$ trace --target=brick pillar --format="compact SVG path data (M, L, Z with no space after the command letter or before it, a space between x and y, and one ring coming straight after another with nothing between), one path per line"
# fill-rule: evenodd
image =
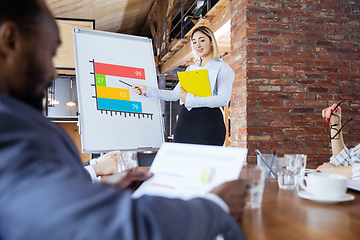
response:
M246 112L246 76L245 66L246 56L245 58L246 50L246 2L238 0L234 0L230 2L231 17L232 16L230 33L231 49L230 55L233 59L233 63L231 65L236 74L232 93L230 113L231 121L231 131L230 129L231 137L231 146L247 148L247 130L246 123L247 125Z
M351 105L343 104L343 122L351 117L355 120L348 124L343 131L346 146L353 147L360 142L360 113L360 1L346 0L245 0L232 0L230 7L232 14L231 39L233 62L232 66L236 73L232 99L231 112L232 127L231 145L249 148L248 161L256 161L254 149L258 148L263 153L270 153L276 149L277 154L303 153L308 155L309 165L314 165L328 160L331 153L328 126L321 116L322 109L341 100L352 100Z

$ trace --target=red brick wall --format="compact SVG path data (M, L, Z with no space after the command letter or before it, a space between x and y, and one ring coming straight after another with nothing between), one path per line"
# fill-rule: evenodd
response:
M345 144L351 147L360 142L360 46L360 1L345 0L232 0L230 8L232 13L231 42L232 48L231 55L234 61L232 66L236 73L232 99L231 112L232 127L231 145L249 148L248 161L256 161L254 149L258 149L263 153L271 153L276 149L277 154L298 153L308 154L309 165L315 165L328 159L331 153L328 126L321 116L322 109L341 100L353 100L349 107L346 103L343 108L343 122L351 117L355 120L346 126L344 132Z

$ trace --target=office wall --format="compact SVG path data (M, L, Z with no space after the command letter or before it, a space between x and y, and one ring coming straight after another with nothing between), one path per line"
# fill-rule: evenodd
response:
M254 149L258 148L263 153L269 153L276 148L277 154L306 153L311 166L328 160L331 154L329 132L328 126L321 116L322 109L341 100L353 100L349 107L346 103L343 108L343 121L351 118L355 119L344 128L344 139L349 148L360 142L360 119L359 115L360 71L360 1L346 0L280 0L276 1L260 0L233 0L230 4L232 17L231 36L231 55L233 59L232 66L236 73L236 79L234 84L231 109L231 145L249 148L248 161L256 161Z
M90 160L91 158L91 154L83 153L82 154L81 141L80 136L78 130L77 122L58 121L57 123L69 136L72 140L76 146L79 152L82 162L85 162Z

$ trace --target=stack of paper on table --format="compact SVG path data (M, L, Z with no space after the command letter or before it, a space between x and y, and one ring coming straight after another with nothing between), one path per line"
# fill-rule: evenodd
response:
M347 183L348 188L358 191L360 191L360 181L358 181L348 180L348 185Z
M171 198L180 198L185 200L196 197L203 197L215 187L227 181L236 180L239 176L242 168L244 164L247 153L247 149L243 148L211 146L173 143L164 143L161 147L156 156L150 169L154 176L142 184L138 190L134 192L133 197L137 198L145 194L149 195L166 197Z

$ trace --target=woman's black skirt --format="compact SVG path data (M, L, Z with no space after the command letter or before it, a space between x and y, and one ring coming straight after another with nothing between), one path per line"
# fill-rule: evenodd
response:
M222 113L220 108L208 108L210 107L193 108L189 111L182 105L179 116L176 124L174 136L174 142L181 143L201 144L210 145L217 145L222 146L224 142L225 138L226 131Z

